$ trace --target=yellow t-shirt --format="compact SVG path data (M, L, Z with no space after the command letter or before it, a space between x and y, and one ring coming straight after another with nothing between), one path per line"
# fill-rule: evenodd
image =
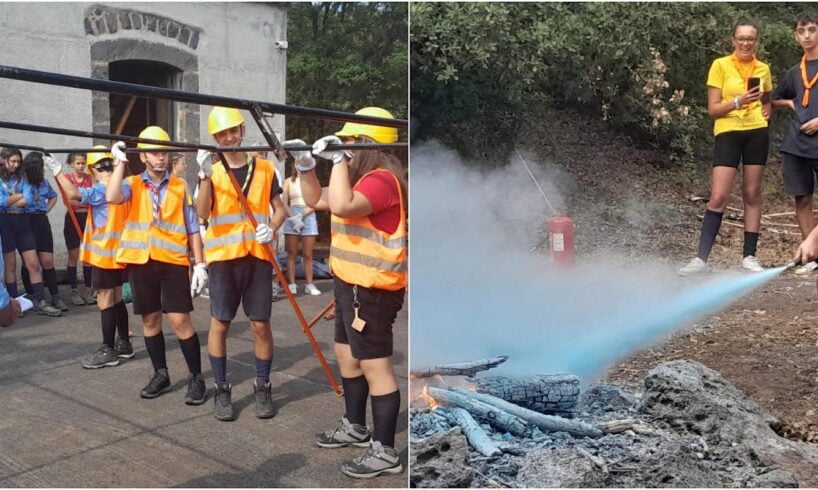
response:
M732 102L736 97L747 91L746 81L735 65L731 55L716 59L713 63L708 74L707 86L721 89L722 95L721 102ZM714 135L730 131L736 131L749 130L767 127L768 123L762 114L762 105L759 100L737 110L733 110L726 115L715 120L714 129ZM773 88L770 69L767 64L757 60L754 70L750 76L761 78L762 92L772 92Z

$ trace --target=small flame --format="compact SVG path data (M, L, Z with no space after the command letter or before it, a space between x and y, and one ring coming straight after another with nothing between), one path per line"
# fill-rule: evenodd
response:
M439 404L432 396L428 394L428 386L424 384L421 395L431 409L435 409Z

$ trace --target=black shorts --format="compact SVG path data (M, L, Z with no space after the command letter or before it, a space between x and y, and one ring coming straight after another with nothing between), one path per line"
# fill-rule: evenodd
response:
M211 263L208 267L211 316L223 322L231 322L235 317L240 302L247 317L253 321L269 321L271 314L273 269L271 263L249 255L238 259Z
M28 214L37 252L46 252L53 253L54 247L53 240L53 236L50 223L47 214Z
M134 314L143 315L161 311L165 313L188 313L192 311L193 307L190 290L189 266L176 265L157 261L151 259L145 264L128 264L127 270L133 298L133 306Z
M746 165L766 165L769 148L769 139L768 128L759 128L754 130L736 131L731 131L719 134L715 138L713 166L726 166L737 168L740 162Z
M782 152L782 163L785 191L789 194L796 196L805 196L812 195L814 191L816 179L816 173L818 173L818 159L813 159Z
M113 289L117 287L121 287L124 281L125 269L105 269L94 266L92 269L92 285L95 290L109 289Z
M66 212L64 221L63 234L65 240L66 248L70 250L79 248L81 244L82 236L77 236L76 230L68 212ZM84 232L88 214L85 212L74 211L81 231Z
M384 358L393 355L393 336L392 327L397 314L402 308L405 295L405 289L393 291L361 287L357 286L357 296L360 307L358 316L366 322L364 329L360 332L352 328L351 324L355 316L353 305L353 286L335 277L335 291L336 311L334 340L338 343L349 344L353 357L360 360Z
M2 245L3 253L13 252L16 250L22 253L36 248L34 237L31 227L31 222L28 214L7 214L0 214L0 239L2 239Z

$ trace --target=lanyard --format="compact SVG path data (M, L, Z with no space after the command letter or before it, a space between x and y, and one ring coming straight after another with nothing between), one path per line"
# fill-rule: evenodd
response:
M802 82L804 86L804 92L801 103L804 108L807 108L809 105L809 96L811 88L815 85L816 81L818 81L818 73L817 71L812 80L808 80L807 76L806 55L803 55L801 61L800 66L800 70Z
M755 71L757 62L755 55L750 63L740 63L734 51L734 53L730 56L736 69L744 80L746 89L749 79ZM749 70L745 73L744 66L749 65Z

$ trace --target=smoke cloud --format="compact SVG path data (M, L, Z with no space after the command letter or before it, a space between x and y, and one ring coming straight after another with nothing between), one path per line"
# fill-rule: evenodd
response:
M596 377L611 363L724 306L780 273L782 268L751 275L726 273L694 280L678 278L674 267L647 259L636 263L605 254L584 258L570 271L552 267L549 255L530 250L541 243L550 211L516 154L507 166L487 172L465 166L455 153L436 143L412 147L410 236L411 365L417 367L470 360L497 355L510 355L509 361L492 372L518 374L574 373L587 380ZM554 207L561 209L562 199L551 182L565 182L565 175L525 157L531 169Z

